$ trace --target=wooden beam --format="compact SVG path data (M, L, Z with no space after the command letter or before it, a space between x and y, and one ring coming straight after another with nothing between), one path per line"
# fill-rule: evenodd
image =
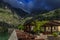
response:
M53 32L52 25L51 27L51 34Z
M46 27L44 27L44 33L46 33Z

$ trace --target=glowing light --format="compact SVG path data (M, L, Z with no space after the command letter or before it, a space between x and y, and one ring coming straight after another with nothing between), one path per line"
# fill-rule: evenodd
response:
M20 4L23 4L21 1Z

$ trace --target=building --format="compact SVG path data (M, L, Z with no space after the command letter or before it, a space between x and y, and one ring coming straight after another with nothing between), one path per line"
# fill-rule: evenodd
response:
M46 34L47 34L55 32L59 32L60 30L60 21L55 20L53 21L48 21L50 22L43 24L45 25L42 25L41 29L43 29L43 33Z
M34 21L30 20L29 20L25 22L24 25L25 29L24 30L25 32L29 32L29 33L33 31L34 27L36 26ZM32 24L32 22L33 22L33 23Z

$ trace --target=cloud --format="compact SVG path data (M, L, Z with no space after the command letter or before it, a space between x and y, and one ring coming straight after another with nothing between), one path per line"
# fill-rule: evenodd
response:
M60 8L60 0L3 0L8 3L14 7L16 8L20 8L25 11L30 12L31 12L32 9L37 10L41 9L42 10L53 10L55 8Z

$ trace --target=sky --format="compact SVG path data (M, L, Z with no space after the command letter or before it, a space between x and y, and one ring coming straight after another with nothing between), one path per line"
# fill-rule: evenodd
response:
M24 11L29 13L33 10L49 10L47 11L53 10L59 8L60 8L60 0L4 0L4 2L6 2L13 6L13 7L22 9Z

